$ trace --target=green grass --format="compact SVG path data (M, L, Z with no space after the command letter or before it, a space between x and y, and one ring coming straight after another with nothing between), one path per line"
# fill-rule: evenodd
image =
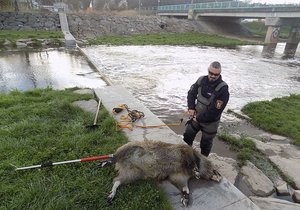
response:
M49 89L37 89L22 93L18 91L13 91L9 94L0 94L0 173L1 178L0 187L0 209L171 209L170 205L163 193L154 181L140 181L120 188L112 205L107 204L106 198L112 186L112 179L116 174L112 165L101 169L96 167L97 162L78 163L49 167L49 168L15 171L11 164L19 167L39 164L50 161L56 162L94 156L111 154L120 146L128 141L122 132L116 131L114 119L109 116L109 112L102 107L99 113L98 122L101 126L95 130L89 130L84 126L93 124L93 114L85 112L78 107L72 106L71 102L78 100L87 100L93 98L93 95L86 94L82 95L76 94L71 90L57 91Z
M285 97L280 98L276 98L270 101L262 101L250 103L243 107L242 111L250 117L253 124L267 131L281 135L287 136L292 139L295 145L300 145L300 95L292 94L292 95Z
M225 133L222 134L218 137L223 141L227 143L231 146L231 149L237 152L237 159L240 166L246 165L245 164L247 160L251 162L265 174L271 181L275 183L278 179L282 177L289 185L295 188L296 188L296 184L292 178L284 174L276 165L269 161L269 159L257 149L254 141L248 138L243 137L239 138L234 137L229 135Z
M161 34L152 34L136 35L116 36L112 36L98 37L94 39L89 39L88 42L91 45L150 45L201 45L205 46L226 47L236 47L237 45L256 44L253 42L243 41L236 39L226 38L221 36L202 33L184 33L180 34L170 33L165 33Z
M0 30L0 50L6 49L5 48L4 44L7 40L11 42L10 46L8 47L14 47L16 46L15 42L20 39L31 39L33 47L38 48L42 47L41 43L43 39L47 39L51 42L49 43L51 46L55 46L59 47L63 45L63 42L60 40L64 38L64 37L63 33L59 31L12 31Z
M218 137L222 140L226 142L230 145L231 145L231 149L232 149L237 152L237 158L240 162L240 165L244 165L246 160L251 160L252 153L257 151L255 143L252 140L245 138L238 139L225 133L226 134L222 134Z
M15 41L19 39L57 39L64 38L63 33L60 31L9 31L1 30L0 33L0 40L4 40L7 39L13 41Z

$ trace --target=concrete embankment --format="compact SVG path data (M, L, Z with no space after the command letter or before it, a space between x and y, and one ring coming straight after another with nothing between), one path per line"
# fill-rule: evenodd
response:
M183 208L180 199L180 191L173 186L168 182L163 182L161 185L164 189L174 209L195 209L199 210L214 209L237 209L250 210L259 209L253 202L242 193L231 183L224 177L220 183L216 183L211 181L205 181L191 180L190 186L191 194L191 205L187 208ZM144 113L144 117L138 120L137 124L144 126L151 126L147 128L135 127L131 130L125 128L124 131L130 141L139 141L152 140L163 141L169 143L179 144L184 143L181 137L174 132L167 126L155 127L150 127L153 125L160 125L164 124L161 120L129 93L126 89L121 86L112 85L95 90L95 95L100 99L107 110L111 110L120 104L125 104L133 110L138 110ZM120 121L122 113L113 116L115 120Z
M77 40L90 38L94 38L98 36L116 35L139 34L164 33L204 32L223 35L246 36L250 35L248 31L238 23L223 22L201 21L159 17L155 16L115 16L88 14L84 15L80 14L66 14L70 32ZM0 30L38 30L61 31L61 25L58 13L21 13L5 12L0 14Z

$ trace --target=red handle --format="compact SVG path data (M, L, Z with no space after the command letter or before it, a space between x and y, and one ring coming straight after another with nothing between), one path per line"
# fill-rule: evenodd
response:
M80 159L80 162L85 162L94 161L102 159L108 159L112 157L109 155L105 155L103 156L92 157L84 158Z

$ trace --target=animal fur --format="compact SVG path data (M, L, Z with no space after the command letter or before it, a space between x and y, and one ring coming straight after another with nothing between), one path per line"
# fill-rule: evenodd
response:
M181 202L186 206L188 205L189 197L188 181L191 177L202 178L208 180L220 181L220 175L214 170L210 161L187 144L172 144L156 141L145 141L143 142L130 142L118 148L114 155L115 170L118 170L118 176L114 178L112 191L108 197L108 201L111 202L115 195L118 187L123 184L127 184L142 179L154 179L159 181L168 180L180 190L182 194Z

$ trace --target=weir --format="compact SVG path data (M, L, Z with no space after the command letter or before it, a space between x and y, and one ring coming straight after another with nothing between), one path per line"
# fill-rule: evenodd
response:
M67 19L66 13L62 11L59 12L59 17L60 21L61 29L64 35L66 47L69 48L75 48L77 46L76 41L73 35L70 33ZM63 10L62 8L61 10Z

